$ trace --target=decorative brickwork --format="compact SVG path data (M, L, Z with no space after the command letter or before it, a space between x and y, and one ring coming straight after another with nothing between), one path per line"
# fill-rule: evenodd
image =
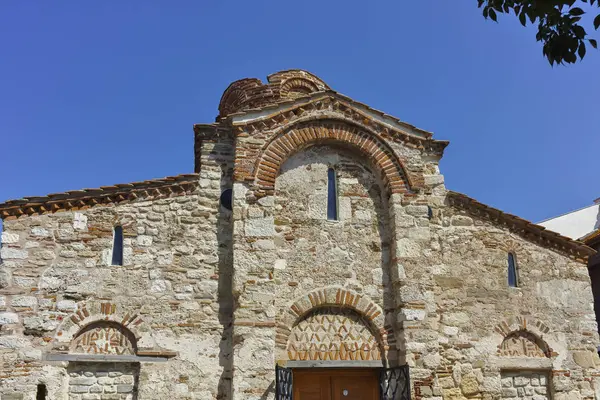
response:
M72 346L72 353L97 354L136 355L136 343L134 335L120 324L106 321L101 321L86 326L77 336L74 340Z
M512 332L507 336L499 347L497 355L511 357L551 357L551 351L546 344L530 332L524 331Z
M219 106L220 117L224 117L232 113L258 108L262 108L268 105L276 104L283 101L287 101L319 91L328 90L329 88L323 81L314 75L308 72L299 70L290 70L288 71L283 71L273 74L268 77L268 84L263 84L259 79L253 78L242 79L234 82L227 88L222 97Z
M366 296L347 289L330 287L312 291L299 298L283 316L277 327L276 342L278 346L287 350L288 357L293 360L379 360L395 341L390 329L384 326L383 312L380 307ZM321 323L321 328L316 327Z
M269 143L263 151L257 163L256 172L257 183L260 189L268 194L273 194L275 181L282 164L289 156L306 148L311 145L332 143L348 147L364 153L382 172L387 186L391 193L404 193L410 190L404 170L398 159L390 148L376 136L352 126L344 124L329 122L320 122L299 125L279 135Z
M136 342L142 335L140 328L147 330L141 317L136 312L128 312L122 313L118 308L117 304L104 302L91 302L84 305L77 311L66 318L59 328L55 340L55 351L65 352L69 347L71 352L78 353L107 354L135 354L137 350Z
M353 310L336 307L322 307L312 311L298 322L293 328L288 343L287 349L289 360L339 360L343 361L354 360L381 360L381 344L371 331L366 320Z

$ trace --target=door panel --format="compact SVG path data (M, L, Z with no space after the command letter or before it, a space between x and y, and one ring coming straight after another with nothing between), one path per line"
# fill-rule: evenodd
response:
M310 370L294 370L294 400L378 400L378 371L373 369L357 370L358 369L334 370Z
M294 400L331 400L330 376L323 374L300 374L294 371Z
M333 400L378 400L378 382L376 376L370 375L362 375L364 376L346 377L342 376L338 377L332 377L332 388Z

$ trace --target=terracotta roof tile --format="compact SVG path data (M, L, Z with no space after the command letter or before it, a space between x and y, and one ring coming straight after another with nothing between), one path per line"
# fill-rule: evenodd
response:
M100 203L107 204L128 200L132 200L142 196L156 197L157 193L148 193L149 188L158 190L160 195L169 195L174 191L184 193L191 188L196 186L198 179L198 174L183 174L158 179L105 186L49 194L45 196L31 196L0 203L0 218L16 217L24 215L42 214L48 212L53 212L70 209L79 209L89 207Z

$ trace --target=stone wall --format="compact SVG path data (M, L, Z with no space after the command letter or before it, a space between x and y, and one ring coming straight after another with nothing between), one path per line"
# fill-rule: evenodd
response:
M233 300L231 294L231 212L220 207L219 198L224 188L231 187L232 165L232 142L213 143L206 141L200 153L203 166L194 189L186 194L147 198L78 210L59 212L5 220L2 238L0 278L0 395L17 392L24 399L34 399L37 383L47 383L49 399L76 398L81 385L69 384L64 362L48 362L42 360L46 353L104 353L93 347L79 346L76 333L95 319L109 319L135 330L138 350L178 355L165 363L142 363L139 388L140 399L195 396L199 398L228 398L231 384L231 321ZM124 227L124 261L122 266L110 265L114 226L118 224ZM132 348L128 344L114 354L131 354Z
M502 393L502 398L515 400L519 399L534 400L545 400L551 398L548 386L548 371L525 371L513 372L503 371L501 375Z
M446 143L432 140L431 135L340 97L320 95L265 112L237 116L227 122L196 127L196 183L185 193L147 190L144 195L119 198L97 205L73 203L54 213L38 204L17 218L13 209L3 227L0 274L0 398L34 399L37 383L47 384L50 399L63 400L79 394L71 391L90 387L82 396L95 396L101 373L120 372L126 364L113 365L111 371L81 362L83 356L156 356L164 362L139 362L138 399L181 398L262 400L274 398L275 363L310 361L336 361L338 367L409 365L415 399L502 399L503 385L510 377L513 387L532 371L548 371L548 388L558 400L599 397L598 338L587 267L561 241L542 237L502 218L498 210L485 214L451 200L437 165ZM327 168L337 171L339 220L327 220ZM110 265L114 225L124 226L124 266ZM514 253L518 265L519 287L509 287L507 279L507 253ZM233 188L233 211L218 205L222 191ZM46 354L74 356L79 364L47 360ZM88 377L90 385L73 384ZM138 374L130 369L123 377Z
M69 400L137 400L138 387L139 381L139 364L119 363L71 363L67 369L69 376Z
M402 260L406 275L399 293L401 302L411 302L413 308L421 307L422 311L413 313L402 322L407 348L412 350L408 362L412 366L411 375L422 397L439 396L446 398L459 398L477 396L496 398L501 395L501 370L541 369L554 372L551 381L556 398L564 395L590 397L590 384L598 375L597 336L590 282L585 264L554 251L534 244L501 225L474 215L470 211L443 204L434 205L431 215L429 238L418 246L413 256ZM507 282L507 252L514 252L518 263L519 288L510 288Z

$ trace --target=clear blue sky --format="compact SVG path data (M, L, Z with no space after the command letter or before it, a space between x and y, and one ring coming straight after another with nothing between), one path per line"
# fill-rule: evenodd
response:
M590 204L600 193L598 182L598 160L600 152L600 54L590 49L583 63L573 66L551 68L541 54L533 29L522 28L514 18L501 17L499 24L484 20L474 1L397 1L381 2L353 1L177 1L84 2L4 1L0 5L0 200L162 177L193 171L193 124L214 121L220 96L230 82L247 76L260 78L279 70L295 68L307 69L324 79L333 89L434 133L436 138L451 141L440 166L448 187L503 210L536 221Z

